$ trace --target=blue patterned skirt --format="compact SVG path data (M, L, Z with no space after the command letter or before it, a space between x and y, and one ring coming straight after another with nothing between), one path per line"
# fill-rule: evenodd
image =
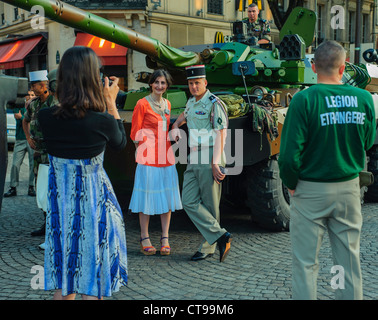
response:
M62 289L62 296L74 293L100 297L105 296L110 296L122 286L127 284L127 260L126 237L122 213L108 177L103 167L103 153L93 158L82 160L66 159L50 156L48 188L48 206L46 222L45 255L45 290Z

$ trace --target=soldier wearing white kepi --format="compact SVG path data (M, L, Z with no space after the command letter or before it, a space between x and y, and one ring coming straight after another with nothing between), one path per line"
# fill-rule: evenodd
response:
M34 171L37 182L38 186L38 175L39 167L41 165L49 166L48 155L46 149L46 145L44 141L42 132L39 124L38 117L39 111L45 108L49 108L59 103L58 102L53 95L50 95L48 85L49 79L47 70L41 70L29 72L29 76L32 90L36 96L27 107L24 114L23 127L25 133L26 139L30 146L34 151ZM38 195L45 193L38 192L38 187L37 185L37 202L39 206L45 214L46 210L45 206L45 202L38 201L40 198ZM36 230L31 233L32 236L40 236L45 234L45 224L40 229ZM45 186L47 186L47 179L46 182Z
M179 136L177 128L186 123L188 127L190 152L189 161L184 176L182 201L185 211L203 236L204 240L192 258L193 262L213 256L217 243L219 248L221 263L226 257L230 248L231 234L219 225L220 215L219 207L221 195L221 182L225 177L224 171L225 157L223 152L228 122L227 111L223 102L208 90L204 64L186 68L189 88L192 97L188 100L185 111L180 115L172 127L172 134L174 139Z

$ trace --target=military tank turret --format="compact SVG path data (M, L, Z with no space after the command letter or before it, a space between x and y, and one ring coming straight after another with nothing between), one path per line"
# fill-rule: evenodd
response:
M297 92L316 83L316 77L311 68L311 61L305 50L313 41L316 19L316 12L303 8L295 8L280 33L280 42L277 46L272 43L257 45L253 45L246 39L241 22L235 22L233 40L226 43L205 44L177 49L100 17L57 0L6 0L5 2L29 11L34 5L42 6L47 17L55 21L146 54L146 66L151 69L164 67L169 70L174 79L174 85L166 95L172 105L172 118L182 112L188 97L187 81L185 75L185 67L198 64L205 64L209 89L225 101L228 106L230 135L226 145L234 162L228 164L229 172L240 173L227 176L223 189L223 199L230 201L235 205L246 206L250 209L253 221L270 230L289 230L289 196L279 177L277 160L280 144L280 134L286 113L293 95ZM122 198L122 194L131 193L134 176L134 147L130 142L125 151L118 155L107 149L105 165L118 196ZM137 100L148 94L148 90L144 89L126 93L125 110L122 114L126 131L129 137L131 113ZM357 86L364 87L369 81L369 76L363 68L350 65L343 80ZM138 75L140 82L147 82L149 70ZM178 164L179 173L184 171L185 165Z

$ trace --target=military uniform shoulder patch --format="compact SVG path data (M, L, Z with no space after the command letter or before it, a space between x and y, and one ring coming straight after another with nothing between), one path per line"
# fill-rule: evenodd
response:
M213 103L217 102L217 97L215 95L211 94L209 97L210 101Z

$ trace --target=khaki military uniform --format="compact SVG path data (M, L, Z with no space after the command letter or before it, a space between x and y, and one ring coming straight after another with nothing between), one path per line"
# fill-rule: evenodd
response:
M271 41L271 39L270 32L271 32L269 23L264 19L259 18L253 23L252 23L247 19L242 21L247 25L247 34L248 38L255 37L259 40L264 39L270 41Z
M39 97L35 98L31 102L27 107L26 111L24 115L24 120L30 123L30 134L31 138L35 141L36 148L34 152L34 172L37 177L38 168L39 164L49 164L48 156L45 143L43 139L42 131L41 130L38 119L38 113L40 109L51 107L59 103L54 96L50 95L45 102L42 103Z
M182 201L185 210L192 221L203 236L204 240L197 251L204 253L214 253L216 246L216 240L227 231L219 226L220 214L219 207L221 195L221 184L217 184L214 180L211 165L216 134L214 130L226 129L228 125L228 121L227 112L217 100L218 99L207 90L204 96L198 101L193 97L188 100L184 113L189 131L189 139L190 153L187 168L184 174L183 191ZM221 165L225 166L225 157L223 152Z

